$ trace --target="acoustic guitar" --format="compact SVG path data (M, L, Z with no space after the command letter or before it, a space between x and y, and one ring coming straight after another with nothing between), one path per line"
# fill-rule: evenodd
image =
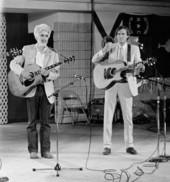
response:
M124 71L130 70L134 70L135 67L139 64L146 64L151 65L155 64L156 60L152 58L150 58L145 61L140 62L129 65L126 65L126 63L120 60L116 61L112 63L108 63L104 62L96 64L96 65L93 71L93 77L95 86L99 89L104 90L110 89L112 87L117 83L119 82L123 82L125 80L129 81L127 82L132 82L132 88L134 87L134 83L136 83L136 77L131 77L131 76L126 78L126 72Z
M31 79L27 80L24 79L20 76L19 76L12 71L11 70L8 74L8 82L9 88L11 92L14 96L21 97L25 97L28 93L29 95L30 91L38 85L42 83L43 79L41 73L41 68L36 64L31 64L25 67L24 66L24 70L29 72L31 75ZM65 59L64 60L49 66L44 69L47 70L51 70L60 65L66 63L73 61L75 61L75 57L73 55L72 57Z

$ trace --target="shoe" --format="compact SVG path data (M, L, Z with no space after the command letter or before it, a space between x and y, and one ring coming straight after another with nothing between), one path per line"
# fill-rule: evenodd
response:
M107 155L111 154L111 149L109 148L104 148L103 155Z
M39 158L36 152L31 152L30 155L30 159L38 159Z
M46 153L42 153L41 156L44 158L50 159L54 158L53 155L49 152L44 152Z
M130 147L126 149L126 152L130 154L135 155L137 154L137 151L132 147Z

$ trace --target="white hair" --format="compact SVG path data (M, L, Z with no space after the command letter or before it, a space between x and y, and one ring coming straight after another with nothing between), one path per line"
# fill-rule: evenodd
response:
M46 24L41 24L36 26L35 25L34 32L35 39L36 38L39 36L40 32L44 30L48 32L50 38L51 31L51 27Z

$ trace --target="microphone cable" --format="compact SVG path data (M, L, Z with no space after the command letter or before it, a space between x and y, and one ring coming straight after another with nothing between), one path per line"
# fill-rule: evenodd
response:
M0 171L2 167L2 161L0 157Z

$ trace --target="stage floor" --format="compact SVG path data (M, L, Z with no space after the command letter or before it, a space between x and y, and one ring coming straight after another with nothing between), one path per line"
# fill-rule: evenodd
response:
M11 182L53 182L57 181L62 182L102 182L110 180L116 182L127 182L129 177L129 182L134 181L136 178L138 182L170 182L170 161L158 163L148 162L149 158L157 158L158 152L157 148L159 143L159 148L160 154L164 154L163 151L164 142L162 135L160 137L160 143L158 140L157 132L150 131L149 129L154 129L154 123L144 124L143 125L139 124L134 125L134 136L136 148L139 154L134 156L126 153L125 150L123 138L123 124L114 123L113 128L112 153L108 156L102 155L103 148L102 144L103 138L102 136L103 128L102 124L92 124L91 127L89 125L81 124L74 126L70 124L62 124L58 126L58 154L57 156L56 124L52 123L51 125L52 129L51 138L51 151L54 156L54 159L46 159L42 158L34 160L29 158L29 154L27 150L27 144L26 131L27 123L10 123L12 124L0 125L0 156L1 162L0 177L7 176ZM170 132L168 127L167 131L166 154L170 156ZM58 163L61 167L61 171L54 170L54 169ZM38 169L37 171L32 171L33 168ZM83 170L79 170L79 168L83 168ZM55 176L59 173L59 177ZM120 176L122 177L120 181Z

